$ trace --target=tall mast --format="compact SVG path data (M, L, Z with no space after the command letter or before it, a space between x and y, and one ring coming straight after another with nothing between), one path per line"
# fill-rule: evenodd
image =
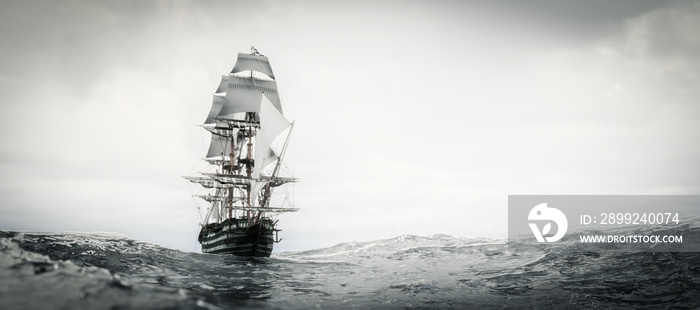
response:
M248 178L251 179L252 175L252 166L253 162L252 153L252 127L248 127L247 159L246 166L246 173ZM249 183L246 188L247 200L247 206L250 207L252 206L251 201L251 192L252 188ZM255 118L253 113L246 113L246 120L251 121ZM248 209L247 214L248 219L252 218L251 217L251 213Z

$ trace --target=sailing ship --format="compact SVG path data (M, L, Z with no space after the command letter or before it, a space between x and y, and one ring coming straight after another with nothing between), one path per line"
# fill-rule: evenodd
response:
M235 64L230 73L222 76L221 81L214 94L210 111L201 127L211 133L211 140L205 158L207 169L194 176L185 176L188 181L201 185L208 193L194 196L207 202L198 238L203 253L230 254L241 256L270 257L274 243L281 241L276 217L279 213L296 211L287 185L297 181L283 160L288 147L294 125L285 113L277 88L277 83L268 58L251 46L251 54L239 53Z

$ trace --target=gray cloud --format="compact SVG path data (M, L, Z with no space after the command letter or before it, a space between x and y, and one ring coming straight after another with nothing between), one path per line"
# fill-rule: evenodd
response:
M700 91L700 49L700 39L697 35L697 29L700 29L700 4L695 3L695 5L679 8L666 8L649 13L630 20L626 24L626 31L622 42L623 46L622 52L634 59L639 59L649 65L655 71L672 75L679 75L688 82L686 91Z

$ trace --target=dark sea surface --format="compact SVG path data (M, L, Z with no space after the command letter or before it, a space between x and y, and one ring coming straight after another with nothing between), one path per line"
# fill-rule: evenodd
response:
M666 253L592 250L572 240L555 245L524 245L497 239L474 239L437 235L426 237L407 235L379 241L345 243L329 248L293 253L278 253L269 258L241 258L179 251L109 233L53 233L0 231L0 309L348 309L489 309L500 308L553 309L660 309L694 309L700 307L700 253ZM676 229L697 237L700 228L697 221Z

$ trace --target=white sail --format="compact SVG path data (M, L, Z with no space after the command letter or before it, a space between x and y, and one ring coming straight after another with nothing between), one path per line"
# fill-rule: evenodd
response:
M239 53L236 63L232 69L231 73L235 73L247 71L253 71L262 73L266 75L272 79L275 79L271 66L267 57L262 55L254 55L242 53Z
M214 94L213 97L213 102L208 115L205 121L204 120L204 124L211 124L215 122L215 118L220 114L221 109L224 104L225 98L223 95L218 94Z
M260 172L267 165L275 161L277 158L272 148L273 140L292 124L272 105L272 103L264 97L261 102L260 117L260 129L256 134L255 156L256 162L253 172L253 176L258 177Z
M278 157L274 150L273 145L276 138L287 128L292 124L272 105L272 103L263 96L260 109L260 128L256 134L255 139L255 165L253 169L253 177L259 180L261 180L262 172L265 167L277 161ZM252 202L257 203L260 191L269 181L259 181L253 183L251 192Z
M215 92L216 93L222 93L226 92L227 88L228 80L229 76L227 75L223 75L221 79L220 83Z
M275 81L267 81L233 76L229 76L224 103L217 116L223 119L232 119L231 114L243 112L260 112L260 101L263 94L267 97L278 110L282 111L280 98L277 92L277 86Z
M260 196L260 193L261 189L267 184L264 182L253 182L251 188L251 204L254 205L258 205L258 200Z
M231 153L231 144L232 138L228 138L226 137L213 134L211 140L208 151L206 156L207 158L223 156L229 156ZM234 136L238 129L233 129L232 131Z

